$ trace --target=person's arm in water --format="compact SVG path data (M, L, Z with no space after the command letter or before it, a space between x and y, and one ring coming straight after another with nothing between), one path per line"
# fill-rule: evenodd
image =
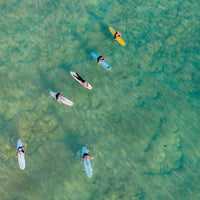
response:
M88 154L86 157L89 159L95 159L90 155Z
M27 145L28 144L24 144L23 147L26 147ZM26 154L24 151L24 150L21 151L24 153L25 156Z
M60 103L62 102L58 99L56 100Z

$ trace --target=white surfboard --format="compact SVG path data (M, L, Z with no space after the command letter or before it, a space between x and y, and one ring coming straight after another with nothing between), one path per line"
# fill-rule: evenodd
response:
M82 85L86 88L88 89L92 89L92 86L86 81L75 72L71 71L70 73L75 80L76 80Z
M25 168L25 157L23 152L19 152L18 161L18 162L20 169L24 170ZM23 146L23 144L21 140L20 138L17 142L17 150L18 148Z
M69 106L73 106L75 104L73 102L63 96L62 96L60 97L59 98L60 102L64 104ZM49 88L50 94L50 95L56 99L56 95L57 93L53 91L50 89Z

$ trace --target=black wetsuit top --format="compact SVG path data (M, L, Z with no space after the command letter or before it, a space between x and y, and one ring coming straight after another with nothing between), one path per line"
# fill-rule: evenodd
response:
M103 56L99 56L97 59L97 62L101 61L99 60L104 60Z
M90 154L84 153L82 157L83 159L88 155Z
M56 101L58 98L61 93L57 93L56 96Z
M86 81L80 76L76 73L76 78L82 82L83 83Z
M118 38L116 37L120 37L122 36L117 36L117 31L114 36L114 39Z
M117 31L114 35L114 39L116 39L116 37Z

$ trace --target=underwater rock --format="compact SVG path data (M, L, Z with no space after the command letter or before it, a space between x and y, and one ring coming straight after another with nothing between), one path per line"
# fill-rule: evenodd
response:
M145 173L150 174L163 174L170 173L174 170L176 170L182 167L183 163L183 154L182 149L181 142L178 136L178 134L172 134L166 135L161 132L157 134L157 135L151 142L151 143L148 148L148 151L146 151L145 156L145 170L144 168Z

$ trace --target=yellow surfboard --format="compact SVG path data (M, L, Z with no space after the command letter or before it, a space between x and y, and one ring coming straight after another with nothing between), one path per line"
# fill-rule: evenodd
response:
M124 41L121 37L117 37L116 40L123 46L127 45L126 44ZM111 27L109 27L109 29L113 36L115 35L116 31Z

